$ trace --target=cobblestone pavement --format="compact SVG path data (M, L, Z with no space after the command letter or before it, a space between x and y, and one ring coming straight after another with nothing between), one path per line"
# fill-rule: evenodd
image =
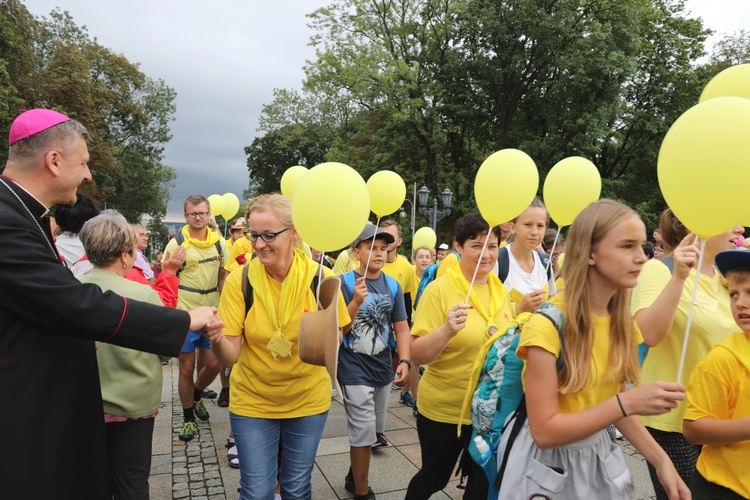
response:
M197 421L198 434L192 442L185 443L176 438L182 426L182 411L177 392L177 362L173 359L170 364L163 366L164 382L162 397L162 407L156 421L152 456L151 499L232 500L238 498L239 471L228 466L225 445L229 430L228 408L217 407L214 400L206 400L211 417L209 422ZM398 403L398 392L391 392L385 434L390 446L374 450L370 470L370 483L379 500L400 500L404 498L408 482L422 464L412 409ZM323 437L319 446L313 477L313 498L324 500L350 499L352 495L343 488L343 480L349 466L349 450L344 409L338 397L332 403ZM654 499L654 495L645 461L627 441L621 439L620 444L635 481L634 499ZM460 499L464 493L453 479L444 490L434 495L433 499ZM210 387L219 393L220 388L218 380Z

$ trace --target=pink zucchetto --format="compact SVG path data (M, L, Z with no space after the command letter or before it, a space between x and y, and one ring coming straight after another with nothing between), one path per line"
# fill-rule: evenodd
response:
M70 118L58 112L51 110L37 108L26 111L17 117L11 125L8 144L11 145L19 141L59 124L70 120Z

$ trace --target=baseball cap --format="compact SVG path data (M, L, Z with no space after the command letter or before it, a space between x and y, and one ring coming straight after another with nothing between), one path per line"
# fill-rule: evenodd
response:
M750 268L750 252L745 250L741 250L731 250L719 252L715 258L715 263L721 274L725 277L728 272L740 267L746 267Z
M10 129L8 145L11 145L21 140L29 137L54 126L64 122L70 121L70 118L58 112L51 110L38 108L26 111L17 117L13 122Z
M441 243L437 248L439 250L449 250L449 246L445 243Z
M385 239L386 243L389 244L393 243L395 240L391 234L381 230L381 229L376 226L368 224L364 229L357 239L355 240L354 247L358 247L360 243L376 238L381 238Z

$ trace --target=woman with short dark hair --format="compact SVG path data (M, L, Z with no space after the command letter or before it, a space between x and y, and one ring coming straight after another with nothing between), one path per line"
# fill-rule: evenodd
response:
M497 259L501 231L497 226L491 230L488 224L477 211L461 217L455 224L454 247L461 257L457 265L450 267L445 274L428 285L423 292L412 330L411 354L413 362L426 366L420 385L419 411L417 424L423 467L411 480L406 495L406 499L426 499L446 486L461 451L467 448L472 428L468 407L463 415L459 415L474 362L485 341L496 331L511 321L515 315L507 292L493 270ZM470 460L467 452L463 475L468 476L465 498L487 499L489 485L482 469ZM489 232L489 240L483 254L482 249ZM457 436L457 427L461 424L461 437ZM469 295L469 287L474 275L475 279Z

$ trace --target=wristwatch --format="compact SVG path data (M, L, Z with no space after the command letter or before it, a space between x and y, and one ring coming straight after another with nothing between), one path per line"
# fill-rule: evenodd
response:
M407 359L400 359L399 362L399 364L403 363L407 364L407 365L410 371L412 368L412 361Z

